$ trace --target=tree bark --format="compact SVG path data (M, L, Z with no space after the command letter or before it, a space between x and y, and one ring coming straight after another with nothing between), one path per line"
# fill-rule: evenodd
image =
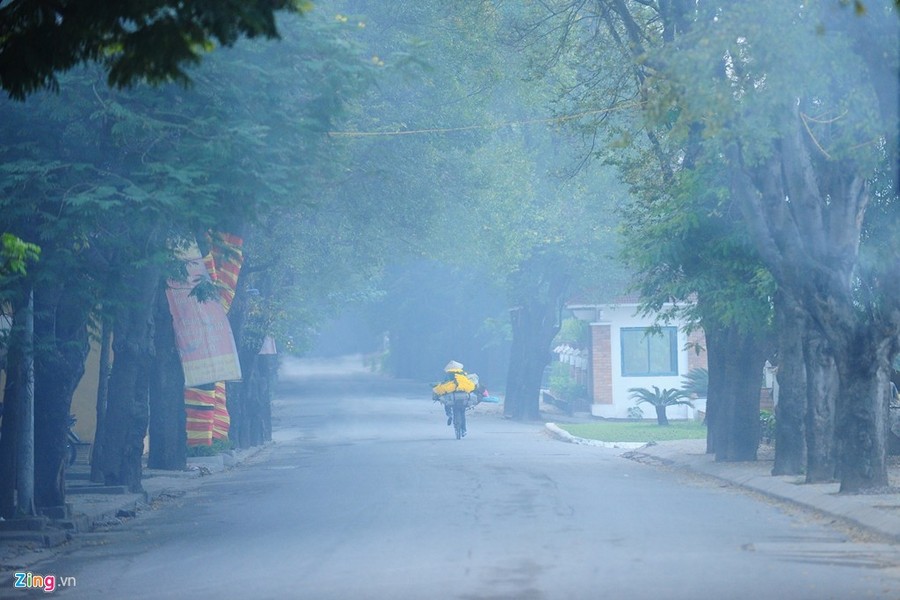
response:
M714 335L715 343L709 345L710 396L707 401L715 403L715 430L713 442L717 462L756 461L759 442L759 400L763 368L768 351L768 340L761 334L744 333L738 326L730 325L724 327ZM714 358L714 348L719 348L718 355Z
M806 483L832 482L836 476L837 448L835 432L835 410L840 384L835 363L827 342L820 332L811 327L806 332L805 354L807 381L806 442L807 450Z
M724 401L725 393L725 365L727 358L725 334L722 327L715 327L707 323L704 328L707 347L708 369L707 410L706 414L707 434L706 454L715 454L720 441L724 427L721 423L721 406Z
M534 302L512 310L510 314L513 334L504 408L504 414L512 418L526 420L535 420L540 418L540 388L543 371L552 359L549 346L559 329L557 305Z
M571 278L569 259L552 248L544 248L535 251L510 277L509 283L512 296L519 305L509 311L513 336L511 344L504 410L505 416L518 419L535 420L540 418L540 388L543 372L552 359L550 346L561 325L560 313Z
M807 403L807 377L804 356L804 339L807 326L806 316L799 308L794 300L782 289L775 294L775 323L778 340L778 364L777 379L779 386L778 403L776 407L776 439L773 475L798 475L803 473L806 465L805 418Z
M237 289L228 316L237 349L242 372L242 381L236 382L227 382L226 389L227 409L230 417L229 440L234 447L244 449L252 446L250 418L247 397L252 376L253 355L247 347L248 341L246 337L247 305L246 280L239 279ZM248 261L245 256L245 269Z
M884 340L866 328L861 328L850 335L835 358L840 379L840 392L837 408L837 432L840 445L839 472L841 493L857 493L864 490L886 488L889 484L886 465L889 404L890 358L894 353L896 338Z
M900 303L896 291L896 274L887 269L864 281L862 286L854 286L864 219L870 196L865 180L852 162L825 161L812 145L796 111L766 163L752 168L744 164L739 147L732 152L732 192L741 207L759 251L780 287L787 289L827 339L839 375L840 387L836 415L841 491L849 493L887 486L886 451L888 408L885 402L889 363L900 333Z
M668 407L656 405L655 408L658 424L658 425L663 426L668 426L669 424L666 411Z
M65 517L65 483L66 439L72 396L85 371L85 362L90 349L88 329L89 317L93 305L92 298L78 294L66 294L62 288L54 283L35 285L35 346L36 350L34 366L35 380L35 416L34 427L36 455L35 466L35 503L42 512Z
M108 389L110 370L112 358L112 324L109 318L104 315L101 319L101 331L98 382L96 406L96 425L94 443L92 449L90 481L97 483L103 483L103 477L100 467L103 452L102 441L104 434L106 413L108 397Z
M123 485L133 492L142 492L142 458L149 417L149 378L153 357L153 318L157 290L160 278L160 267L150 265L133 271L122 280L123 289L128 291L116 313L114 324L114 359L109 382L109 395L104 433L102 442L103 450L100 466L106 485Z
M186 466L186 414L184 400L184 374L176 344L173 323L166 294L166 283L163 279L158 286L155 308L154 325L154 358L152 362L149 389L149 445L148 468L171 470L183 470Z
M19 360L15 357L16 350L11 344L8 351L6 361L6 379L3 398L3 417L0 423L0 518L9 519L15 515L16 509L16 461L18 405L17 391L18 369Z

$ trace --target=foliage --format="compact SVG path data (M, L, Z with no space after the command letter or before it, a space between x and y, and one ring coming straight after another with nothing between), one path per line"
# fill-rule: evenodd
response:
M3 233L0 237L0 277L16 274L21 275L25 275L28 262L38 261L40 254L40 247L35 244L26 242L11 233Z
M226 453L233 449L233 443L228 439L214 439L211 445L202 445L188 446L186 453L187 457L203 457L214 456Z
M86 62L103 64L109 85L124 88L144 80L155 84L173 81L190 82L186 67L197 64L215 45L232 46L241 36L278 38L275 11L303 12L312 8L309 0L249 0L239 3L203 3L201 9L192 3L167 0L104 2L100 0L91 0L75 6L57 3L6 3L0 7L3 34L0 38L0 85L12 97L20 100L41 89L59 89L58 75Z
M776 415L771 411L765 410L761 410L759 415L760 423L760 441L769 445L773 444L776 437Z
M644 403L651 404L656 410L658 425L663 426L668 425L668 420L666 414L666 408L670 406L683 405L689 406L693 408L693 403L689 400L683 400L688 396L682 390L671 388L661 389L657 386L653 386L653 392L646 388L629 388L630 398L634 400L636 405Z
M565 318L562 322L559 332L553 342L555 344L565 344L577 348L584 348L589 344L590 328L588 323L576 318Z
M551 365L551 370L548 383L551 391L562 399L569 401L574 401L583 399L587 397L587 389L585 385L578 382L572 374L571 366L555 361Z
M636 405L644 403L650 404L655 407L664 407L680 405L687 405L693 407L691 400L684 400L687 396L684 391L678 389L670 388L661 389L657 386L653 386L652 391L647 388L629 388L630 397L634 400Z
M696 368L691 370L684 378L681 390L689 397L707 398L709 379L709 374L707 369L703 368Z
M707 429L703 424L695 421L672 421L668 427L660 427L655 424L644 422L632 422L608 420L579 424L557 424L560 428L575 436L595 440L609 442L655 442L671 440L692 439L702 439L706 437Z
M638 406L630 406L627 412L628 418L633 419L643 419L644 415L643 410Z

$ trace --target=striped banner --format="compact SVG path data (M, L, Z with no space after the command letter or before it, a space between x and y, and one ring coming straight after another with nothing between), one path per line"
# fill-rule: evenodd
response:
M217 439L227 439L230 426L230 418L226 404L226 386L225 382L216 382L214 392L214 401L212 438Z
M242 238L226 233L217 232L207 235L210 246L210 252L204 259L213 280L218 286L221 300L226 312L229 311L236 293L238 280L243 261L242 246Z
M187 442L189 446L210 445L214 439L227 439L230 426L230 417L227 409L225 380L240 380L242 376L236 347L227 314L235 296L242 260L242 238L228 234L217 233L208 236L211 252L202 258L196 248L186 257L187 281L169 281L167 297L174 324L177 343L185 376L185 407L187 415ZM219 290L220 302L210 301L201 303L190 294L194 287L203 280L214 282ZM214 384L210 390L196 386Z
M187 446L208 446L212 444L214 425L215 399L215 389L208 390L199 388L185 388L185 406L187 421Z
M190 293L199 282L209 277L198 251L196 256L189 258L186 262L189 277L187 281L169 280L166 293L175 332L176 342L184 371L186 388L223 381L240 380L242 375L234 338L225 310L220 302L212 301L200 302Z

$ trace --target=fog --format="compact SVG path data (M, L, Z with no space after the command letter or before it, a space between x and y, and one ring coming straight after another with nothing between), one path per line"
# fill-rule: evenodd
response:
M163 1L107 9L0 1L0 255L0 518L56 529L94 493L144 494L152 476L188 482L192 458L251 457L219 478L180 487L179 501L49 557L49 570L90 582L64 595L157 597L163 576L184 596L350 598L769 597L896 597L894 538L876 527L866 533L885 545L869 548L858 530L739 491L735 474L724 485L615 448L568 444L548 434L548 421L597 437L618 435L600 426L653 426L637 440L800 487L825 504L875 494L896 505L900 410L900 16L894 0L724 1L616 0L574 1L331 0L199 6ZM450 360L480 378L465 437L432 393ZM247 566L270 575L251 582Z

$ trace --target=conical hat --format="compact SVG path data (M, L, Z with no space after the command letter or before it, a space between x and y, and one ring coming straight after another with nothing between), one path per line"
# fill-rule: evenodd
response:
M461 370L463 369L463 365L456 361L452 360L445 366L444 371L447 372Z

